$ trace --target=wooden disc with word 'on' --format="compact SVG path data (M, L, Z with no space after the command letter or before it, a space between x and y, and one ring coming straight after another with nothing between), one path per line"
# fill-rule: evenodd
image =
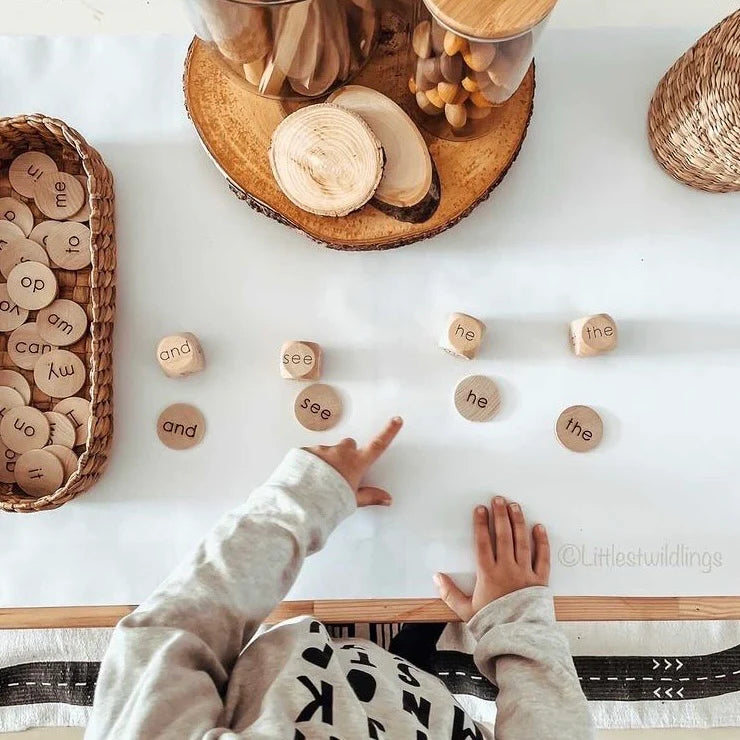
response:
M23 324L26 320L28 316L28 310L17 305L10 297L5 283L0 283L0 331L4 332L13 331Z
M69 351L61 349L56 349L42 355L37 361L34 367L34 380L39 389L53 398L64 398L75 395L84 385L86 378L86 369L84 364L78 356Z
M51 452L40 449L36 449L23 453L15 462L15 473L16 481L22 490L29 495L39 497L53 493L61 486L64 479L64 470L61 461Z
M50 218L60 220L65 219L79 212L85 202L85 188L75 176L64 172L46 172L37 181L34 188L34 200L38 208L42 213Z
M456 388L454 398L455 406L460 415L471 421L482 422L490 420L499 411L501 400L497 384L489 376L475 375L463 379Z
M598 413L588 406L576 405L565 409L560 415L556 424L556 434L561 443L567 448L576 452L586 452L596 447L601 441L603 434L603 423Z
M76 431L75 446L82 445L86 443L88 428L88 424L91 414L91 404L90 400L75 396L71 396L62 400L53 407L53 411L65 415L71 422Z
M10 297L17 305L30 310L37 310L45 307L54 301L58 290L56 278L50 268L40 262L28 261L16 265L8 276L7 289Z
M10 358L15 365L25 370L33 370L38 359L43 355L58 348L42 339L38 332L36 322L27 322L13 331L8 340L7 351Z
M8 173L10 184L15 191L26 198L33 198L35 184L45 172L57 172L58 168L53 159L43 152L31 150L23 153L18 156L11 162Z
M38 312L36 323L38 331L42 338L57 346L64 346L75 343L84 335L88 325L87 314L82 306L72 300L64 299L58 299ZM2 315L2 304L0 300L0 318Z
M296 418L303 427L312 431L325 431L336 425L342 415L342 401L337 391L331 386L317 382L303 389L296 398L294 406L294 411Z
M22 406L7 410L0 421L0 436L7 447L18 453L23 453L33 449L40 449L48 443L50 429L49 422L41 411L29 406Z
M44 413L50 425L50 435L47 445L58 445L72 449L75 444L76 435L74 426L68 417L58 412L50 411Z
M25 405L29 404L31 399L31 389L29 384L25 377L16 371L7 369L0 369L0 386L7 386L17 391L22 397Z
M204 437L206 425L204 417L200 410L190 404L178 403L166 408L160 415L157 422L157 433L160 440L165 446L175 450L182 450L190 448L198 444Z

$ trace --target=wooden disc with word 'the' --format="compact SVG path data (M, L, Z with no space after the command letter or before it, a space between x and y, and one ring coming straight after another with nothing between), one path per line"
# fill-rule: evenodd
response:
M10 358L15 365L25 370L33 370L38 359L43 355L58 348L42 339L38 332L36 322L27 322L11 333L7 345L7 351Z
M74 301L66 299L58 299L38 312L36 322L38 331L42 338L57 346L66 346L79 340L85 333L88 323L87 315L83 307ZM0 319L2 316L2 301L0 301Z
M66 270L78 270L87 267L91 261L91 231L85 224L73 222L66 222L51 230L46 239L45 243L49 256L56 266Z
M15 473L16 481L22 490L29 495L39 497L53 493L61 486L64 479L64 470L61 461L51 452L40 449L36 449L23 453L15 462Z
M68 417L58 412L51 411L43 413L49 422L50 428L50 435L47 445L57 445L71 449L75 446L76 434L74 426Z
M10 165L8 175L11 186L18 193L27 198L33 198L35 184L45 172L57 172L58 168L53 159L43 152L31 150L23 153L16 157Z
M7 288L7 284L0 283L0 331L6 332L15 330L25 322L28 316L28 310L20 307L10 298Z
M335 389L326 384L318 383L304 388L298 395L295 401L294 410L296 418L303 427L312 431L324 431L334 427L341 417L342 409L342 403L341 398Z
M13 451L21 454L33 449L40 449L48 443L50 429L49 422L41 411L29 406L22 406L7 410L0 421L0 436L5 445Z
M8 276L7 288L9 296L17 305L30 310L37 310L45 307L54 301L58 290L56 278L50 268L40 262L28 261L16 265Z
M62 220L74 215L82 208L85 202L85 189L78 179L73 175L63 172L46 172L37 181L34 188L34 200L39 210L45 215L53 219Z
M556 434L561 443L567 448L576 452L586 452L596 447L601 441L603 434L603 423L597 412L588 406L577 405L565 409L560 415L556 424Z
M53 398L66 398L75 394L83 387L86 379L86 369L84 364L78 356L69 351L61 349L56 349L44 354L39 358L34 367L34 380L39 389Z
M65 415L71 422L76 432L75 446L85 444L87 438L88 424L91 414L91 402L87 399L76 396L72 396L62 400L53 407L53 411Z
M25 377L16 371L7 369L0 369L0 386L6 386L11 388L18 392L26 405L30 403L31 397L31 389L29 384Z
M189 404L177 403L166 408L160 415L157 422L157 433L160 440L165 446L175 450L184 450L195 446L204 438L206 424L204 416L197 408Z
M479 375L465 377L456 388L454 398L455 406L460 415L471 421L482 422L490 420L499 411L501 400L497 384L490 377Z

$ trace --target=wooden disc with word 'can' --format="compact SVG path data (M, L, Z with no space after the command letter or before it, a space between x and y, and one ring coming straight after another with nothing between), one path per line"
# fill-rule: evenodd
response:
M196 445L202 440L205 433L205 419L200 410L190 404L178 403L166 408L160 415L157 422L157 433L160 440L165 446L175 450L182 450L190 448Z
M471 421L482 422L490 420L499 410L501 401L498 386L490 377L479 375L465 377L456 388L454 398L456 408L460 415Z
M334 427L341 417L342 409L342 403L341 398L335 389L325 384L317 383L304 388L298 395L295 401L294 410L296 418L302 426L312 431L324 431Z
M598 413L588 406L578 405L565 409L560 415L556 424L556 434L561 443L567 448L576 452L586 452L596 447L601 441L603 434L603 423Z

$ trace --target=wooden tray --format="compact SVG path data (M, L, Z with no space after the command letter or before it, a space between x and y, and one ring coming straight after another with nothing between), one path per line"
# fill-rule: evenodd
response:
M63 348L77 354L85 364L88 376L85 386L76 394L91 399L91 414L85 448L75 450L79 457L78 467L63 487L52 494L39 498L28 497L16 485L0 484L0 509L19 512L31 512L57 508L89 488L99 477L106 463L112 435L112 337L115 308L115 280L114 201L112 176L98 152L88 145L81 135L61 121L38 114L0 119L0 166L4 169L14 157L29 149L44 151L56 161L61 170L76 174L87 174L87 193L91 208L90 218L92 263L88 268L75 271L53 269L59 284L59 297L73 300L86 308L90 325L85 336L74 344ZM6 352L8 334L0 334L0 356L2 367L15 370L25 376L32 388L31 405L43 411L51 410L59 399L52 399L35 386L32 372L16 367ZM0 184L0 197L10 195L27 203L37 221L46 219L32 201L11 190L9 183ZM37 312L31 311L28 320L33 321Z
M488 197L504 176L515 159L525 137L533 106L535 79L533 64L515 95L503 106L492 111L498 125L487 135L470 142L449 142L423 132L440 176L441 200L438 210L427 222L417 224L401 222L368 205L346 217L336 219L313 215L294 206L277 187L270 168L267 152L273 130L286 114L284 104L254 95L228 73L208 46L195 38L188 51L183 80L187 111L208 153L225 176L232 191L256 210L289 226L299 229L315 240L329 247L346 250L380 250L403 246L438 234L457 223ZM390 21L385 14L378 48L370 62L354 82L383 91L410 113L412 101L407 85L407 26Z

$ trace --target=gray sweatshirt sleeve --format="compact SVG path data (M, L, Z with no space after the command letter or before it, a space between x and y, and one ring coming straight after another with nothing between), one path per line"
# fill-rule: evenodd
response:
M474 655L475 662L480 671L499 687L495 733L496 740L520 740L524 738L547 738L551 740L591 740L594 736L593 724L575 669L566 638L555 622L553 600L550 590L544 587L530 587L501 597L479 611L467 624L478 642Z
M305 450L292 450L268 481L250 495L245 503L224 517L185 562L138 608L118 624L102 664L86 738L200 738L217 725L223 710L222 698L232 668L243 646L290 589L306 556L320 549L336 525L356 508L355 495L343 477L329 465Z

